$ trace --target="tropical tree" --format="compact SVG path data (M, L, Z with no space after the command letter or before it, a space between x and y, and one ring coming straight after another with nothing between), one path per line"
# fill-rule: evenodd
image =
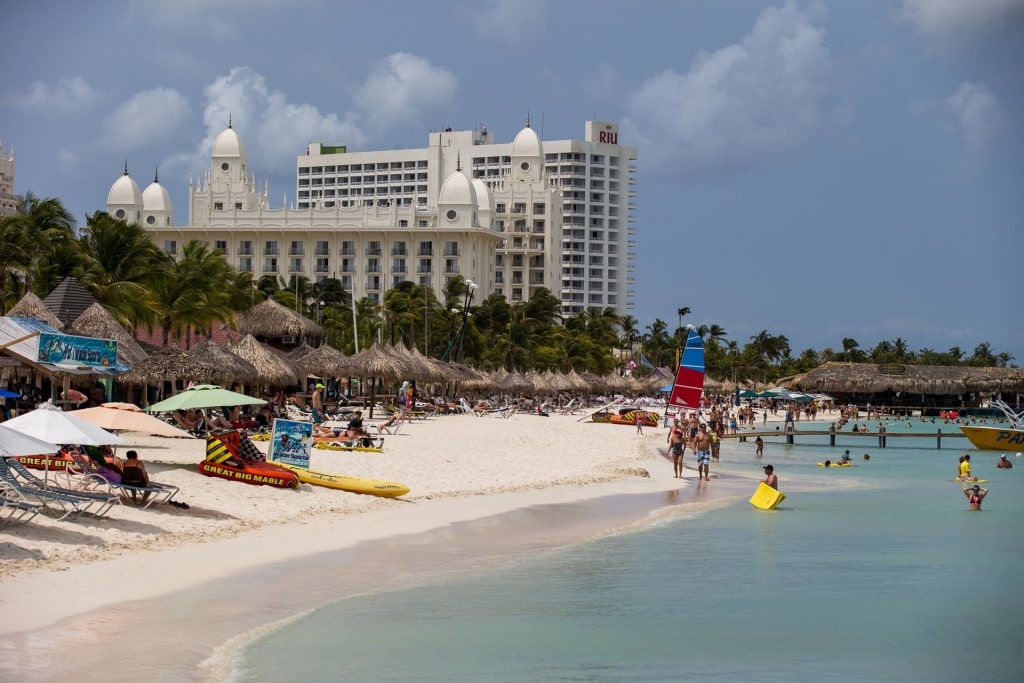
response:
M219 250L211 250L206 243L194 240L184 244L181 261L171 263L156 280L153 287L156 309L159 313L157 323L163 334L163 345L167 345L171 336L184 336L188 345L191 331L208 335L216 323L226 323L233 320L239 298L236 288L236 272L226 263L223 252Z
M0 235L3 245L0 249L0 263L5 279L8 272L15 272L23 284L25 292L32 291L41 297L50 292L37 286L50 284L35 282L40 275L47 275L40 270L52 261L51 252L62 250L74 241L75 220L59 200L54 198L39 199L30 190L22 197L15 214L0 219Z

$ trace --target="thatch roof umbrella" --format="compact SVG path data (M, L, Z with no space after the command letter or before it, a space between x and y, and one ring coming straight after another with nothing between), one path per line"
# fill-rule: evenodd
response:
M590 386L586 379L581 376L573 367L566 377L567 381L571 384L569 388L575 391L587 391Z
M27 292L5 315L16 317L34 318L55 328L60 329L64 327L64 323L58 319L56 315L48 308L38 296L31 292Z
M319 377L342 377L352 373L354 369L351 364L352 359L330 345L324 344L319 347L311 350L300 357L297 361L298 366L307 374Z
M912 365L828 362L800 377L793 385L805 392L847 393L871 393L898 392L932 395L956 395L971 391L1012 392L1019 393L1024 392L1024 369L1014 368L980 368L960 366L924 366Z
M415 345L409 351L415 362L421 363L427 365L434 373L433 378L428 381L439 382L448 382L459 381L465 378L475 377L475 374L465 366L458 366L457 370L447 363L431 357L423 355Z
M372 346L365 349L350 358L350 374L356 376L373 380L379 379L385 382L393 382L409 376L411 371L405 359L383 348L377 341ZM373 404L375 400L375 382L371 381L371 401L370 416L372 419Z
M246 334L239 342L230 348L231 353L251 363L259 373L259 380L265 384L274 386L293 385L299 380L299 370L285 358L272 351L266 346L257 341L253 334Z
M252 334L257 337L272 338L278 338L290 336L297 339L301 338L318 339L323 338L323 331L321 327L301 314L286 307L274 300L269 298L240 315L238 327L239 332L243 334Z
M513 372L506 375L499 380L497 384L498 389L504 392L511 393L516 393L524 391L533 391L533 383L531 379L525 375L517 372Z
M304 340L300 345L286 354L286 358L293 362L298 361L308 354L315 350L314 347L311 346Z
M118 376L116 381L124 383L146 385L160 384L166 381L175 382L189 376L192 366L190 353L176 347L167 347L156 350L141 362L132 366L131 370Z
M99 303L93 303L69 326L68 331L79 335L103 339L114 339L117 343L118 359L126 365L133 367L145 360L149 355L141 347L132 335Z
M387 350L406 363L409 372L404 379L409 379L421 382L428 382L432 381L443 380L444 376L439 373L437 368L426 361L425 357L420 354L414 354L406 347L401 340L387 349Z
M248 383L256 381L260 378L258 369L251 363L234 354L226 348L215 343L211 340L206 340L188 352L190 363L190 371L186 378L200 382L207 382L224 385L230 385L235 382Z

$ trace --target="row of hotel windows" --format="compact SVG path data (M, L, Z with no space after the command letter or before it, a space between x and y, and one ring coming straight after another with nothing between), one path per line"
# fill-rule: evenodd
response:
M300 166L298 170L299 175L331 173L340 173L411 169L425 169L429 166L426 160L399 161L357 164L328 166Z
M348 274L357 272L355 259L341 258L340 269L336 268L332 269L328 258L317 258L314 262L314 273L321 274L337 273ZM298 257L288 258L287 273L306 273L304 259ZM444 259L443 273L447 275L460 275L459 260L455 258ZM264 257L262 273L278 273L280 268L279 259L275 257ZM394 258L391 264L391 273L400 274L410 272L405 258ZM433 259L420 259L416 272L420 274L430 274L434 272ZM364 269L366 273L383 273L380 259L368 258ZM253 257L238 257L238 271L243 272L253 272Z
M357 256L357 241L347 240L340 243L339 256ZM364 254L370 256L383 255L382 242L375 240L365 242ZM281 254L278 240L268 240L264 242L262 256L277 256ZM329 240L317 240L314 244L313 256L329 256L331 253ZM305 256L305 241L293 240L289 242L288 256ZM237 256L254 256L253 240L240 240L238 243ZM395 256L410 256L406 241L396 241L391 244L390 255ZM460 257L459 241L445 241L443 251L445 257ZM417 256L434 256L434 242L428 240L418 242ZM164 251L171 255L178 255L177 240L165 240ZM224 240L213 240L213 248L229 255L228 242Z

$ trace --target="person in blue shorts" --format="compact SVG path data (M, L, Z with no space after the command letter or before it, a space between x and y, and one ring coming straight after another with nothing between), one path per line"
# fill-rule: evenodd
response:
M709 481L709 466L711 459L711 439L709 434L705 425L701 425L694 441L694 446L698 467L698 479L703 477L704 481Z

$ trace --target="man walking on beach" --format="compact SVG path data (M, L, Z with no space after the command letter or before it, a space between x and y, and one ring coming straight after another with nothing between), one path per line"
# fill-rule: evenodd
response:
M705 481L709 481L709 466L711 458L711 440L705 425L701 425L694 441L694 449L696 454L698 467L698 480L702 477Z
M324 420L324 408L323 395L324 385L321 383L316 383L314 391L311 396L311 402L312 420L315 425Z

